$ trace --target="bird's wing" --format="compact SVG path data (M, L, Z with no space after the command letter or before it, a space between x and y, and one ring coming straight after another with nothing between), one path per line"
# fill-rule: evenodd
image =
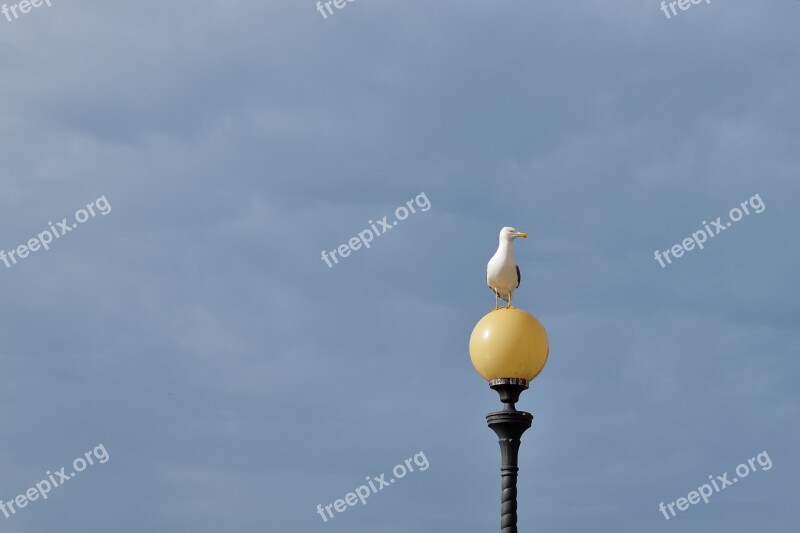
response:
M516 265L517 279L518 277L517 289L519 286L521 281L521 277L520 270L518 265Z

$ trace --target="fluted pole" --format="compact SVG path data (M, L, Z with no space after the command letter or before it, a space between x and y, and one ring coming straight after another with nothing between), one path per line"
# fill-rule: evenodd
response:
M533 416L529 413L516 410L515 405L520 393L527 388L527 381L514 379L500 379L491 381L491 388L498 391L504 404L503 411L490 413L486 418L489 426L498 436L501 452L501 533L517 533L517 494L518 458L522 435L532 424Z

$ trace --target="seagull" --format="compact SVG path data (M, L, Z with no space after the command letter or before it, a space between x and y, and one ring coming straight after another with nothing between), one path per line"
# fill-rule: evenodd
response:
M507 308L511 307L512 292L519 287L521 279L520 271L514 257L513 240L518 237L527 238L527 234L519 231L512 227L505 227L500 231L498 249L487 265L487 285L495 292L496 302L495 309L499 309L498 298L508 303Z

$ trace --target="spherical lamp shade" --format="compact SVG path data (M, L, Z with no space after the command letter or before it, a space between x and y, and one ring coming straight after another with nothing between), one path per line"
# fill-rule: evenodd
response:
M531 381L543 370L550 350L547 335L541 323L532 314L517 308L500 308L490 312L477 323L471 335L469 348L472 364L480 375L488 381L505 378L516 378Z

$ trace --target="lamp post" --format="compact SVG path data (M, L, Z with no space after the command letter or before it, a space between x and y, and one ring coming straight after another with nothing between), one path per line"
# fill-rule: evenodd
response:
M517 533L517 493L518 457L522 434L531 427L533 416L529 413L517 410L515 406L521 394L541 371L546 363L549 351L547 334L540 322L532 315L518 308L511 307L495 309L481 319L472 332L469 348L471 360L478 373L488 381L492 389L498 392L504 408L500 411L489 413L486 417L488 426L498 435L501 451L501 533Z

